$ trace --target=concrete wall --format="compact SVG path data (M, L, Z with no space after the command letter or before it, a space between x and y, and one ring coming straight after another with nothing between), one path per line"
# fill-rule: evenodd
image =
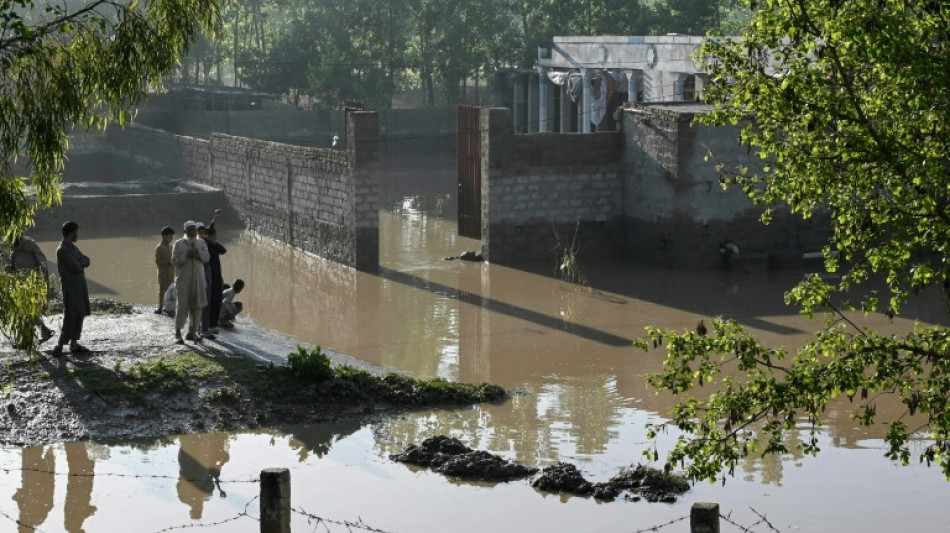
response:
M734 186L724 191L720 185L717 163L733 170L740 165L755 169L759 161L738 145L738 129L734 127L711 127L692 123L696 114L705 111L704 106L645 106L624 113L623 130L626 137L623 164L625 177L624 196L627 248L630 256L639 261L679 268L709 268L722 266L724 259L718 248L723 241L730 241L739 246L741 261L784 261L783 257L800 258L802 251L818 251L829 233L827 220L804 221L780 208L768 227L761 223L762 208L754 205L740 189ZM707 161L710 152L715 155Z
M347 115L347 137L341 140L346 150L304 147L214 133L209 140L178 135L160 130L138 126L111 129L106 134L79 136L74 144L80 154L101 149L99 157L109 157L120 175L154 181L195 181L218 189L231 208L237 211L249 229L328 259L363 270L376 270L378 266L378 210L379 206L378 119L374 112L358 112Z
M623 136L615 132L591 134L542 134L516 135L512 129L509 109L485 108L481 114L482 150L482 203L483 253L494 263L514 263L548 259L556 261L563 249L576 243L578 256L586 258L621 253L623 248L621 159Z
M117 229L151 229L157 235L162 226L170 225L180 234L183 213L190 213L194 216L203 213L209 216L215 209L228 204L223 192L193 184L191 192L160 194L152 194L77 196L65 196L61 205L49 210L37 211L34 226L41 231L58 230L66 220L72 220L80 224L81 228L102 231ZM221 220L226 225L241 223L233 212L227 212Z

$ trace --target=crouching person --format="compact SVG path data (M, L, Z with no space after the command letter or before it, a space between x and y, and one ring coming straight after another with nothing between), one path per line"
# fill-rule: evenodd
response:
M226 328L234 328L233 323L236 317L243 309L242 303L234 301L235 296L243 290L245 282L241 279L237 279L234 283L232 287L226 289L223 293L223 297L220 310L218 326Z

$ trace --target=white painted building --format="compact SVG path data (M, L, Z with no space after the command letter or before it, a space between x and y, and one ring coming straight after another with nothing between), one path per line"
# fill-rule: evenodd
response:
M554 37L551 48L538 48L537 72L521 71L507 73L511 95L502 99L510 103L516 133L546 132L588 132L615 129L612 111L624 102L649 103L664 103L700 100L708 78L694 60L694 53L706 38L671 34L664 36L593 37Z

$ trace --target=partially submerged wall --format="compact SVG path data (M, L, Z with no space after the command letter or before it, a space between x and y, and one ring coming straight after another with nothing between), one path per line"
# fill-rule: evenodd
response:
M336 262L363 270L376 270L378 266L378 121L375 112L348 113L346 151L303 147L219 134L205 140L138 126L110 130L105 136L82 138L77 144L88 147L97 146L112 159L114 165L123 169L123 174L147 180L193 181L218 188L249 229Z
M778 258L784 255L801 258L801 251L814 251L820 248L828 234L827 223L820 221L806 221L779 209L768 226L761 224L762 207L756 206L737 186L725 190L720 186L718 164L732 171L741 165L754 169L759 164L757 159L738 145L738 130L734 127L711 127L692 122L697 114L705 111L703 106L678 106L645 106L626 111L623 118L625 192L624 196L627 249L635 260L678 268L709 268L723 265L724 256L718 250L725 240L734 243L745 260Z
M483 251L491 262L512 263L540 260L556 261L565 250L576 246L577 256L585 258L621 253L623 247L621 170L620 165L623 137L617 132L590 134L541 134L515 135L511 125L510 111L502 108L485 108L481 112L482 152L482 209Z

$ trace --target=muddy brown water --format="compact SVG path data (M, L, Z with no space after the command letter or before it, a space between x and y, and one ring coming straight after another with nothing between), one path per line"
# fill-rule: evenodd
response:
M478 242L456 236L450 197L402 197L381 213L380 274L357 273L248 233L224 228L220 238L229 251L222 259L225 279L243 278L248 286L241 296L250 319L303 340L425 378L496 382L516 392L506 404L412 413L367 426L349 423L164 438L146 442L108 444L78 443L0 451L0 530L12 530L22 520L21 531L155 531L179 525L198 525L213 531L256 531L257 524L239 513L258 514L254 479L263 467L291 468L295 531L313 531L311 514L339 521L362 521L384 531L637 531L685 517L694 501L716 501L735 523L750 526L761 512L778 530L837 531L946 530L950 486L937 471L915 464L902 468L885 461L881 432L856 428L843 406L833 410L819 457L788 456L747 461L725 485L699 483L676 504L615 503L538 493L526 481L494 485L454 481L388 461L387 455L435 434L449 434L472 446L540 467L561 460L574 462L589 480L606 480L624 466L639 462L648 446L644 424L662 421L671 400L646 389L643 374L660 368L659 354L644 354L629 344L649 325L685 328L720 314L738 319L769 345L797 347L822 323L803 319L782 304L782 295L803 273L675 272L615 263L580 266L593 288L569 284L531 271L553 272L554 261L522 269L442 259L478 248ZM120 235L80 234L79 246L93 261L87 273L92 294L145 304L157 300L152 252L158 237L124 230ZM909 309L912 315L931 322L942 319L941 301L924 298ZM885 331L905 330L911 322L875 316L858 319ZM39 234L46 255L54 258L55 238ZM659 450L670 448L674 435L660 438ZM685 520L665 530L687 531ZM346 527L328 523L332 532Z

